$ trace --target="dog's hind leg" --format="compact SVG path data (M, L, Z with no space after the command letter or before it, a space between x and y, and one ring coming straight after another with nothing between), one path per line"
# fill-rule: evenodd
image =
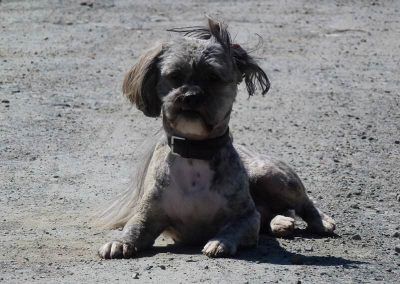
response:
M287 218L282 218L288 210L292 210L308 224L308 228L311 232L324 235L333 233L335 226L334 220L319 210L308 196L304 187L300 179L294 171L284 163L279 161L273 161L265 157L261 157L240 146L236 146L238 151L244 164L249 176L251 194L257 208L261 214L261 231L269 231L276 235L287 236L292 232L292 220ZM284 215L280 217L275 217L278 215Z
M308 225L307 229L311 232L321 235L330 235L334 232L336 225L335 220L330 217L317 208L312 200L308 198L308 201L303 204L303 207L296 212Z
M307 228L310 232L315 233L321 235L331 235L335 229L335 221L330 217L324 213L314 205L311 199L308 204L308 202L304 205L303 209L297 210L295 213L304 220L307 224ZM275 236L280 237L287 237L291 235L294 231L295 227L295 222L294 215L290 216L286 214L278 214L271 219L263 220L264 223L270 221L267 228L263 230L265 231L267 230Z
M279 171L275 172L267 171L265 175L257 180L254 184L250 184L252 194L258 209L262 203L265 211L269 209L271 213L266 218L261 220L262 225L268 223L270 226L270 230L275 236L284 237L290 235L294 229L294 216L290 216L285 213L289 210L294 210L294 213L303 219L308 224L307 228L310 232L322 235L331 235L335 229L335 221L316 207L314 203L308 196L301 181L291 169L287 168L282 168L285 173Z
M285 237L289 236L293 233L294 229L295 221L293 211L279 212L279 214L273 213L267 203L263 202L259 199L256 207L261 216L260 225L260 233L269 233L277 237Z
M285 213L289 210L294 210L295 214L302 218L307 224L310 232L322 235L327 235L332 234L335 229L335 221L316 207L312 200L308 197L304 187L297 175L288 167L280 163L278 165L270 166L264 168L264 175L254 180L250 180L250 187L252 195L257 207L263 212L269 211L269 214L262 213L261 225L264 231L267 223L271 232L276 236L283 237L290 235L294 229L294 219ZM279 165L279 169L274 167Z

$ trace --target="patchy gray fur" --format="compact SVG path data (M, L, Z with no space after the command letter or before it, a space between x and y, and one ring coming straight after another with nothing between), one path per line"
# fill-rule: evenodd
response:
M205 245L202 251L206 256L215 257L235 254L240 246L256 246L260 228L279 236L289 235L294 229L294 218L285 215L291 210L303 218L314 232L325 234L332 233L335 227L334 221L316 208L307 196L303 185L295 172L284 163L256 155L243 147L232 144L231 140L225 145L209 160L188 159L173 153L166 142L166 136L177 136L199 141L219 137L227 131L232 107L237 91L237 86L244 78L249 94L254 95L256 82L261 88L261 93L267 93L269 86L268 78L254 60L240 46L232 44L226 25L210 19L207 28L184 28L176 31L184 33L185 37L162 44L146 53L125 77L123 90L126 96L147 116L162 116L164 134L150 149L137 176L137 182L123 195L105 211L102 217L104 225L111 228L123 227L121 238L104 244L98 251L102 258L126 258L135 256L137 252L149 248L161 233L167 234L177 242Z

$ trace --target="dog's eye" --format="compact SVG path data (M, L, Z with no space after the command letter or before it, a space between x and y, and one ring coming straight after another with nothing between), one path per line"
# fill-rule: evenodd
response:
M181 83L183 80L183 75L179 72L173 72L167 75L168 79L174 82L175 83Z

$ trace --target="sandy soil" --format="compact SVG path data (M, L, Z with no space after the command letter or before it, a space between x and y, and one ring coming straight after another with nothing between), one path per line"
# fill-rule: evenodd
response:
M22 282L73 283L122 281L177 283L199 282L224 283L395 283L400 277L400 206L399 185L400 141L399 75L400 1L163 1L163 5L155 1L2 1L0 6L0 282L18 283ZM109 233L90 227L89 216L127 186L141 146L159 127L161 121L146 118L122 98L120 89L124 72L132 66L142 51L158 40L165 40L172 36L165 28L204 24L205 12L228 22L235 40L244 46L255 47L261 35L265 44L254 53L272 81L271 91L265 96L255 96L248 100L242 87L234 110L231 127L236 141L288 162L295 168L320 206L334 217L338 224L336 237L322 239L299 232L292 239L278 239L262 236L258 249L242 251L234 258L210 259L200 254L200 248L167 246L168 240L159 239L155 248L137 259L102 261L96 255L97 248L109 238Z

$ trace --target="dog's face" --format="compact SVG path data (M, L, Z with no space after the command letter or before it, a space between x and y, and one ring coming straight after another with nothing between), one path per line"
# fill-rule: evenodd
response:
M194 139L202 139L223 135L227 128L233 103L236 96L237 83L241 79L241 75L233 62L232 58L218 42L185 37L184 41L172 43L164 52L159 63L160 73L160 78L157 89L162 105L164 128L173 134Z
M171 42L158 45L141 57L139 61L127 75L124 82L123 91L134 104L147 116L156 117L162 113L164 128L167 134L199 140L217 137L223 135L227 129L230 117L231 109L237 93L237 86L244 78L249 95L253 95L255 88L255 83L258 82L264 94L269 90L269 82L267 76L248 54L239 45L231 44L229 35L225 26L209 19L209 28L180 29L175 31L186 33L184 37Z

